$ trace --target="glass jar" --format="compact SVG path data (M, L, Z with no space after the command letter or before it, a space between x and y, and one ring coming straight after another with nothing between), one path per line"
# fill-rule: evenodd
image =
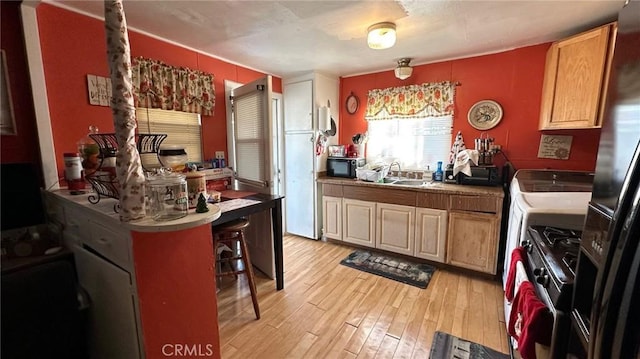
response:
M186 177L188 190L188 196L189 208L196 208L200 193L204 195L205 199L207 198L206 185L206 181L204 173L195 171L186 173Z
M186 162L188 161L188 157L186 152L184 146L174 145L164 145L159 148L158 157L162 166L165 168L169 168L175 171L180 171L184 170Z
M100 150L98 145L89 135L98 133L98 127L91 125L89 128L89 133L78 141L78 151L82 158L82 166L84 170L85 176L92 175L98 168L100 164L99 153L100 155Z
M186 216L188 212L187 182L184 175L161 170L153 174L149 175L146 182L148 198L147 211L152 218L157 221L166 221L178 219Z

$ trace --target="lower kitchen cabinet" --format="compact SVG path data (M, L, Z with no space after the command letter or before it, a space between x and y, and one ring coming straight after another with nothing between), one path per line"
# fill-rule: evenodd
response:
M499 226L499 217L494 214L450 211L449 215L448 236L446 263L456 266L492 274L496 274L496 265L498 248Z
M323 235L327 238L338 240L342 240L342 198L327 196L323 196L322 200L323 212Z
M342 226L343 231L342 236L343 241L369 247L375 247L375 230L376 202L371 202L344 198L342 204L343 221Z
M414 225L416 209L409 206L383 203L376 203L376 222L377 226L375 247L381 249L410 256L414 256L414 244L415 234Z
M443 263L445 262L445 251L447 240L447 222L448 212L444 210L425 208L416 208L415 213L416 222L415 227L415 247L414 256L417 257Z
M90 301L88 311L89 332L88 345L91 358L136 358L140 357L133 291L130 274L97 255L82 247L73 248L78 274L79 285L87 292Z

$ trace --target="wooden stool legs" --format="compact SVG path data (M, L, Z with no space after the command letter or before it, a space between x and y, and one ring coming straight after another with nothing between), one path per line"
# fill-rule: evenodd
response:
M257 292L255 284L253 268L250 259L249 251L244 236L244 231L241 231L239 235L240 239L239 241L241 247L243 264L247 275L247 278L252 298L253 305L256 316L256 319L260 319L260 312L258 300L257 296Z

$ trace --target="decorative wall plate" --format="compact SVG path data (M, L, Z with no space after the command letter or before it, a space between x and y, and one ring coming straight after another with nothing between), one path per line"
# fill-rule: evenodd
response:
M498 125L503 115L503 110L499 103L492 100L482 100L479 101L471 107L468 113L468 121L474 129L483 130L488 130L493 128Z
M350 114L354 114L357 112L359 105L359 101L358 99L352 91L348 96L345 103L347 112Z

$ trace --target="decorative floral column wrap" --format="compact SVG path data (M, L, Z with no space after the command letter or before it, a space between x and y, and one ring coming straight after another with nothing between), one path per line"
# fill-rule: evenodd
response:
M111 103L115 132L118 144L118 154L116 158L117 178L120 184L120 219L125 222L145 217L144 199L145 195L144 178L140 157L136 147L135 134L136 122L134 102L132 92L133 87L132 82L130 51L128 35L122 0L105 0L104 5L106 37L107 45L107 61L109 65L112 84L112 96Z

